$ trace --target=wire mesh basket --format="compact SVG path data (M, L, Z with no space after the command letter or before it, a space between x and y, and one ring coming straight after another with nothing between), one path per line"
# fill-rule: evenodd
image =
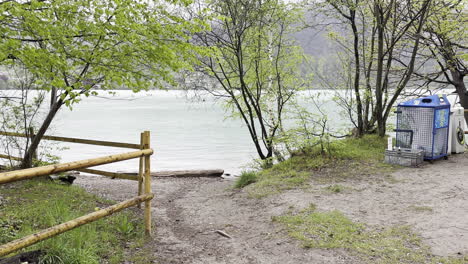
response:
M384 160L386 163L399 165L401 166L416 167L422 164L424 158L424 154L422 150L418 150L399 148L400 149L390 150L386 150L385 153L385 160Z
M396 147L409 148L416 150L422 150L424 153L424 159L431 160L447 156L449 126L450 104L445 96L441 97L435 95L427 97L412 100L399 104L397 110Z

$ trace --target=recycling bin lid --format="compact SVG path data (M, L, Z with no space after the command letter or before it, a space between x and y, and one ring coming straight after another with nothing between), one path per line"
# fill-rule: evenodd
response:
M438 96L440 95L432 95L430 96L413 99L405 102L400 103L398 106L405 106L424 107L430 107L449 106L450 108L450 104L446 96L447 95Z

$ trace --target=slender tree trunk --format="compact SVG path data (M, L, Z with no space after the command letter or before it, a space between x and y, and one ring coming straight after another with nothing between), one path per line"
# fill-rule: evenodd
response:
M424 25L426 21L427 16L426 16L431 0L425 1L419 21L415 39L411 55L411 59L409 65L408 65L403 77L398 83L397 88L389 102L385 102L386 107L383 118L384 124L386 124L391 111L393 106L403 90L407 85L411 78L414 72L414 69L421 38L421 33Z
M378 129L378 135L382 137L385 136L385 125L383 117L383 104L382 106L383 93L382 89L383 87L382 83L383 79L384 50L384 29L383 14L380 13L380 8L377 2L375 4L374 16L376 17L377 26L377 30L378 34L377 39L378 50L377 57L376 95L376 117Z
M52 87L50 97L50 109L52 109L52 108L57 101L57 95L56 97L57 92L57 88L56 87Z
M37 132L35 136L33 138L29 147L25 153L22 164L21 163L21 168L28 168L32 167L32 163L34 154L36 151L42 138L45 134L61 106L63 105L63 100L59 100L53 104L50 109L47 115L40 128Z
M357 136L360 137L362 136L364 132L363 111L362 102L360 94L360 65L359 42L359 35L356 24L355 19L355 15L356 11L351 9L350 13L351 23L354 39L353 47L354 45L355 68L354 85L354 89L356 98L357 110L358 125L357 130Z
M451 70L452 82L456 89L456 91L459 96L460 104L466 109L468 109L468 92L463 79L464 79L464 75L460 73L461 72L455 70ZM468 112L464 112L465 120L467 120L468 122Z

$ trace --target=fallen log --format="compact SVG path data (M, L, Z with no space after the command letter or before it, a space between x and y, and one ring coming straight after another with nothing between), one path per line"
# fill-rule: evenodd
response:
M216 169L218 170L190 170L170 171L166 171L152 172L151 175L153 177L220 177L224 174L224 170L220 169Z
M168 171L163 171L151 172L151 176L154 177L220 177L224 174L224 170L220 169L216 169L214 170L190 170ZM129 175L137 175L139 174L135 172L131 173L120 172L118 173L123 173Z

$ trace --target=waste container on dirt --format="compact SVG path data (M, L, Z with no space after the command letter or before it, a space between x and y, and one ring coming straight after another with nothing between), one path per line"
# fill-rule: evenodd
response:
M465 150L465 133L464 135L465 127L464 108L460 104L454 104L451 108L449 135L448 154L453 153L463 153Z
M406 102L400 103L397 108L396 147L406 148L424 151L424 160L432 160L447 157L449 129L450 121L450 104L446 96L434 95L415 99Z

